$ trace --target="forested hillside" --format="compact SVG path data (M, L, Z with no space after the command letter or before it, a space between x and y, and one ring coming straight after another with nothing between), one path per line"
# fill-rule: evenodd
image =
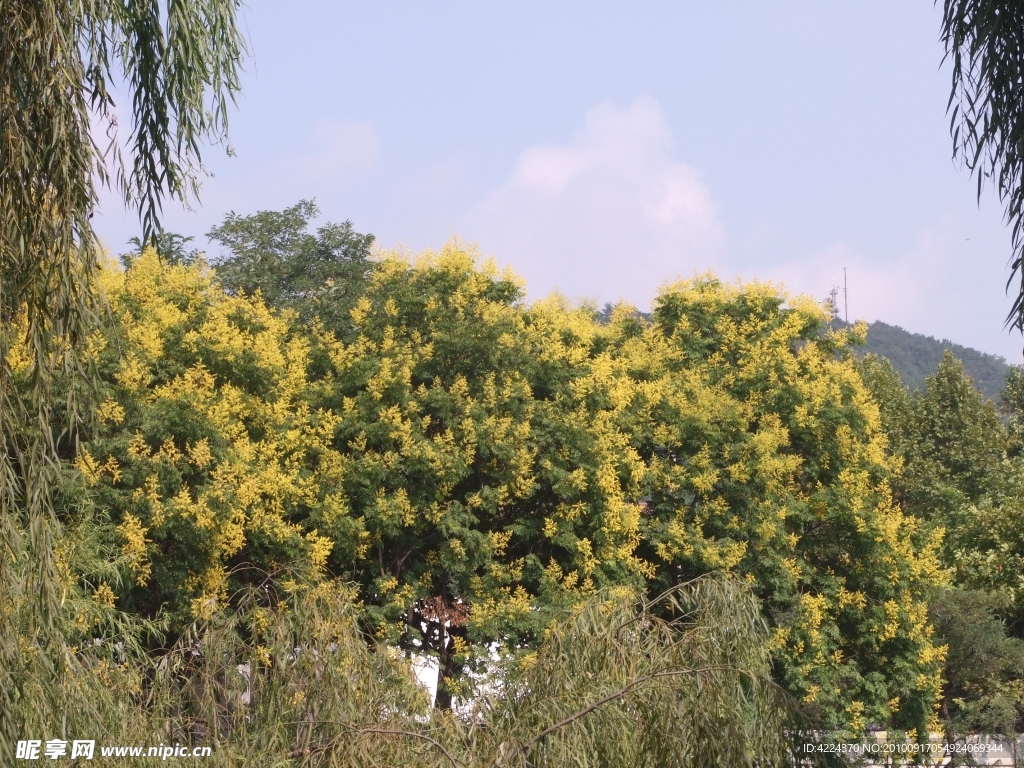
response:
M948 341L906 331L898 326L876 321L868 326L866 345L857 354L875 354L886 358L891 362L905 385L914 390L921 390L924 386L926 377L934 373L947 350L963 363L965 373L989 400L998 401L1010 367L1004 358L988 354Z

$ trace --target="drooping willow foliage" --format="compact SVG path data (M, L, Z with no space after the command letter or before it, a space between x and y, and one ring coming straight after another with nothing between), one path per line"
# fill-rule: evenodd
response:
M0 597L0 749L7 749L18 728L12 716L28 685L56 691L65 668L60 616L62 599L54 549L58 523L52 501L59 474L58 450L70 442L86 410L79 395L89 387L67 387L64 401L55 404L54 383L60 376L88 382L84 352L101 308L93 288L97 262L95 241L90 222L97 201L96 184L114 183L129 206L139 208L146 237L157 231L162 202L168 198L186 199L197 188L201 140L223 138L244 46L236 22L237 0L71 0L0 0ZM132 119L128 134L119 136L113 93L122 85ZM11 360L14 346L27 350L28 360Z
M104 625L104 639L78 652L70 661L75 670L59 691L69 706L90 709L106 744L211 746L212 753L203 766L421 766L425 768L518 768L552 766L706 766L793 765L795 741L804 741L794 709L770 678L767 629L747 584L727 577L709 576L676 588L652 603L625 589L600 592L553 624L534 654L509 662L480 683L477 694L454 711L431 710L426 690L416 684L409 660L392 647L366 645L350 588L327 583L281 591L257 587L238 598L239 609L192 631L160 657L137 651L131 637L117 621ZM31 720L32 734L53 725Z
M487 764L525 767L654 765L661 766L791 765L795 736L799 722L795 706L770 679L767 627L762 620L759 603L743 582L710 575L673 589L654 601L637 604L629 591L613 591L590 600L550 631L534 658L510 680L505 693L484 715Z
M1024 18L1024 6L1016 0L944 0L941 38L952 66L952 85L949 102L954 153L977 178L977 191L979 198L986 179L994 184L1005 207L1006 218L1012 229L1011 274L1007 284L1008 291L1016 276L1020 282L1006 323L1024 332L1024 178Z

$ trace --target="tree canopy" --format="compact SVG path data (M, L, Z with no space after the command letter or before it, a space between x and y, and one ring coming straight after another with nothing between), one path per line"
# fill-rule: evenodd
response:
M767 612L779 680L824 722L854 732L880 722L923 732L939 687L940 655L931 640L923 597L938 578L938 539L894 504L879 415L848 353L849 332L828 332L827 319L813 302L790 301L769 285L729 286L707 276L666 288L650 321L621 306L602 324L594 310L553 298L525 306L517 279L452 243L439 253L381 255L350 312L346 336L266 306L259 294L228 293L205 263L172 264L149 249L123 270L113 261L102 277L116 321L94 349L103 384L96 426L74 463L114 527L130 583L117 590L119 606L150 618L166 617L177 634L232 607L231 594L276 573L281 580L338 578L357 585L364 630L374 641L439 658L442 704L469 695L475 675L487 673L494 652L513 658L535 647L554 618L602 589L621 587L657 594L705 573L729 571L749 583Z
M930 620L936 631L936 641L946 647L940 715L948 738L961 738L969 732L1014 733L1024 714L1024 603L1020 580L1024 557L1021 513L1024 496L1024 472L1018 444L1021 382L1019 369L1010 369L1002 414L973 385L960 363L948 352L922 391L908 392L888 361L868 356L861 364L862 375L881 406L882 424L890 440L896 470L892 482L898 502L926 528L944 536L939 554L947 583L928 595Z
M280 212L266 211L243 217L231 212L222 224L211 229L207 236L225 248L226 252L213 259L220 284L230 293L244 292L251 295L259 290L265 302L272 307L294 309L305 323L316 317L339 334L349 326L349 311L360 294L369 270L368 258L374 237L354 232L350 221L339 224L326 223L318 228L315 235L307 232L309 221L320 213L314 202L306 200Z
M1010 729L1019 710L1022 648L1016 637L1020 559L1019 381L1010 377L1004 420L948 355L922 392L909 392L886 362L852 355L865 327L833 330L820 306L767 285L728 285L708 274L665 287L648 317L622 305L603 313L555 296L528 305L520 281L456 242L418 256L381 252L362 262L344 317L325 323L303 295L281 296L269 307L261 291L225 286L215 269L176 240L166 257L149 247L124 262L105 260L98 279L111 309L103 331L90 336L88 361L98 373L94 419L61 459L60 517L73 536L60 539L61 589L69 596L66 637L78 647L149 628L148 649L131 644L141 664L204 636L264 671L252 689L268 692L273 643L293 643L287 611L315 593L352 619L364 643L380 652L434 657L440 669L438 705L457 719L482 702L525 719L534 735L574 713L515 702L515 680L545 658L569 617L620 611L619 595L645 596L645 620L672 626L680 609L657 598L715 574L750 591L764 623L760 641L783 706L797 707L816 725L853 738L875 725L918 738L943 726L951 737L976 727ZM582 739L633 716L623 708L593 709L578 733ZM646 674L624 658L596 700ZM553 686L567 665L590 663L563 650L542 669ZM340 754L330 729L310 728L305 737L325 754ZM31 359L22 345L12 347L12 371L28 387ZM540 761L551 745L526 735L520 744ZM299 210L293 242L316 245ZM591 635L571 647L593 649L604 629L586 618ZM462 736L446 732L440 743L457 748ZM281 248L285 262L302 249Z
M451 765L764 764L793 762L791 737L809 724L853 739L877 725L921 740L942 724L950 738L981 728L1010 733L1024 714L1023 382L1011 372L1001 414L981 397L948 354L922 392L910 393L884 361L852 357L864 327L834 331L821 307L762 284L729 285L708 274L664 287L648 317L625 305L600 313L556 296L527 305L521 283L456 242L419 256L380 252L348 222L308 228L319 212L312 201L244 217L233 213L208 236L225 249L212 265L182 237L160 231L161 204L194 195L201 172L200 143L224 138L243 48L235 1L64 5L0 0L0 747L59 721L61 737L101 731L124 742L206 739L218 747L218 761ZM1002 0L945 0L943 38L953 66L953 147L979 180L993 179L1013 225L1014 275L1024 265L1020 10ZM122 265L100 257L89 222L99 183L112 183L142 216L138 252ZM435 657L439 667L438 710L432 711L409 671L408 657ZM132 119L129 135L117 135L113 84L126 88ZM1024 331L1024 278L1010 321ZM108 146L97 145L95 125L107 128Z

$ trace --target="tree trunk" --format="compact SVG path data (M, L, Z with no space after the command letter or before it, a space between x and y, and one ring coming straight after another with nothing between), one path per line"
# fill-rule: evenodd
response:
M443 630L443 639L439 655L438 681L435 702L435 708L444 711L448 711L452 709L453 695L452 683L459 672L459 665L455 663L453 651L454 647L450 633Z

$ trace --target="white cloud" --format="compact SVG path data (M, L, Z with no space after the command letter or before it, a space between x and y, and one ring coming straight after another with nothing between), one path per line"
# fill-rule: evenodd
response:
M840 313L844 311L843 300L844 266L846 270L850 319L879 320L908 327L921 324L922 317L929 315L929 306L934 304L935 296L947 290L954 264L947 239L932 231L921 231L913 245L908 251L884 260L872 259L846 243L834 243L799 260L783 263L761 270L764 276L783 283L790 293L806 293L823 300L832 285L839 286ZM944 312L956 314L958 308L947 306Z
M920 230L908 248L902 252L873 257L848 244L834 243L801 259L759 269L760 276L784 283L790 293L806 293L823 300L834 283L840 287L839 302L842 315L843 266L847 269L850 320L882 321L910 330L1019 359L1019 342L998 331L1010 303L1002 291L1000 265L996 259L977 261L960 227L951 219Z
M379 140L373 125L366 121L320 120L314 124L307 141L305 153L295 159L294 168L305 178L319 179L328 178L349 171L370 169L375 165L379 151Z
M508 181L493 191L471 213L463 232L525 276L531 296L543 295L556 287L568 295L614 300L623 298L645 306L666 279L712 266L722 253L723 235L716 204L699 171L674 159L671 133L656 100L642 96L625 110L607 102L588 111L583 129L566 144L534 146L523 151Z

